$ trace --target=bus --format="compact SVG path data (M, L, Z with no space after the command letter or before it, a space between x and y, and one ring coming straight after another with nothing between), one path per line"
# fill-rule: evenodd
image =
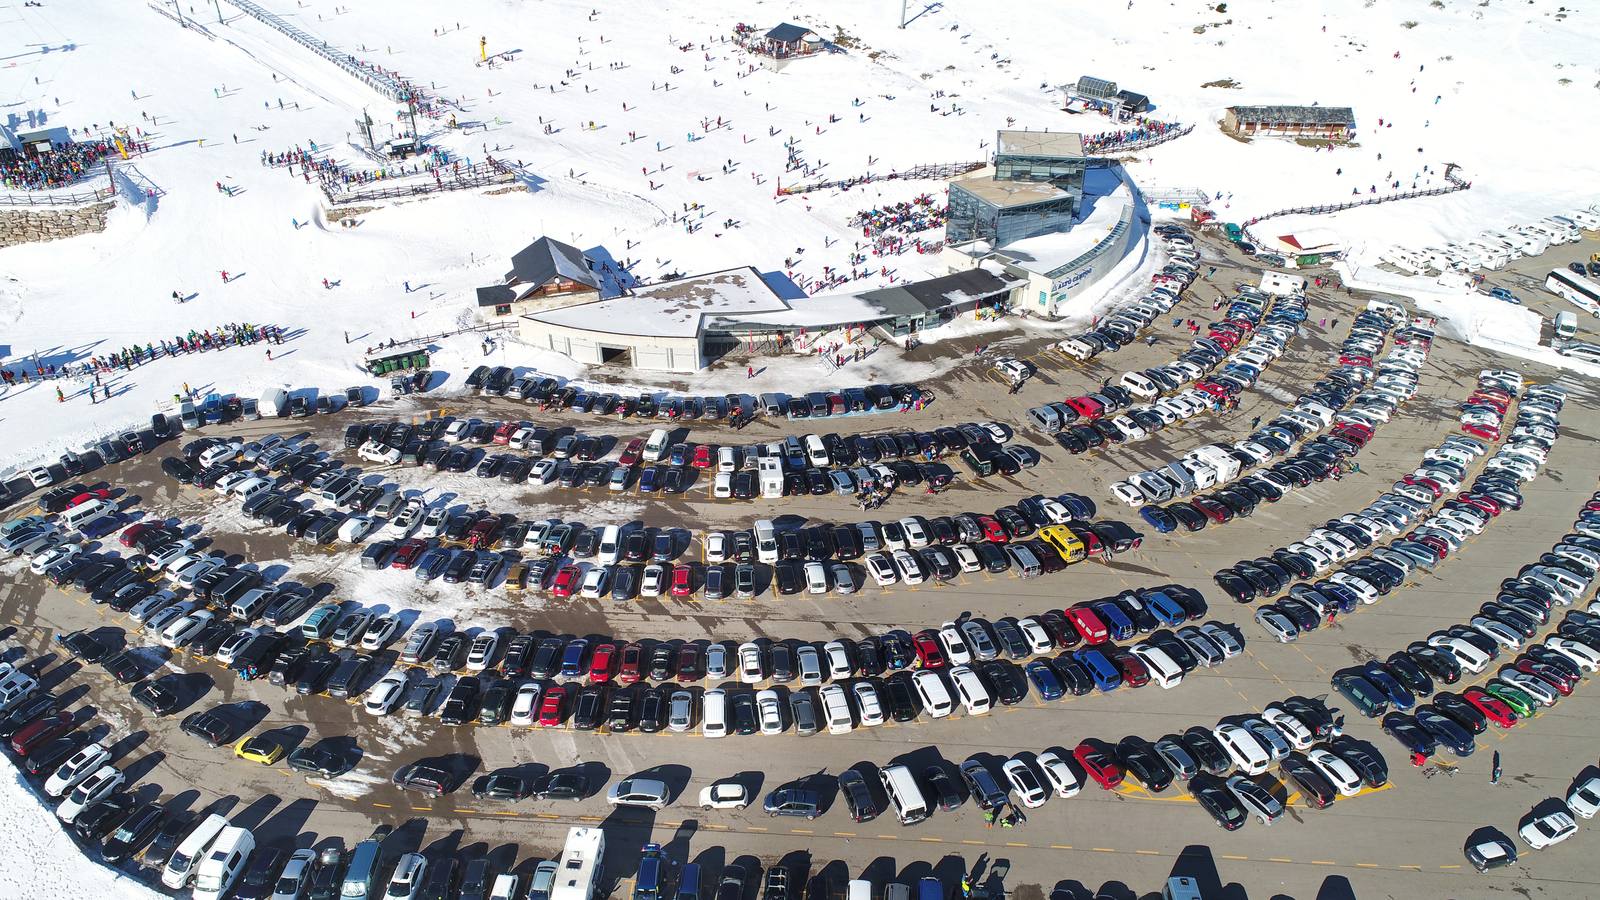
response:
M1600 318L1600 286L1586 278L1564 270L1551 270L1544 285L1546 289L1592 315Z

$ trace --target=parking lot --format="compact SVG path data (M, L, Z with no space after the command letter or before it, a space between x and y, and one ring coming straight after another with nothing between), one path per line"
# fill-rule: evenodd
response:
M1225 833L1178 787L1156 795L1132 785L1052 799L1017 828L988 827L972 804L904 829L889 815L856 824L833 798L814 822L769 818L758 809L762 793L794 781L833 795L837 773L857 764L955 765L975 755L998 764L1015 754L1070 750L1082 738L1156 737L1261 709L1285 696L1328 697L1334 670L1398 651L1436 628L1462 620L1493 595L1493 585L1558 540L1600 478L1593 446L1600 424L1593 384L1444 340L1435 341L1417 393L1361 452L1359 472L1299 489L1243 520L1193 533L1157 534L1107 493L1113 481L1208 442L1246 435L1255 417L1271 418L1334 362L1345 325L1367 297L1313 288L1305 332L1231 412L1208 412L1142 441L1073 457L1024 423L1024 410L1171 358L1188 340L1170 319L1211 320L1210 300L1250 274L1219 257L1217 274L1197 283L1154 333L1158 339L1079 365L1043 351L1046 341L1025 327L991 344L1039 366L1039 374L1013 395L998 388L978 358L931 385L938 399L926 409L826 421L840 435L990 420L1006 424L1044 460L1014 476L962 481L937 495L906 487L871 512L836 494L744 501L712 497L705 479L679 497L510 484L418 468L362 468L426 499L531 518L683 529L692 560L707 528L746 528L763 517L790 526L990 511L1024 496L1078 492L1099 503L1098 518L1123 520L1144 534L1139 550L1032 579L982 572L843 595L589 600L415 580L408 572L361 570L358 546L313 547L244 519L236 502L174 483L160 472L161 451L95 471L123 507L197 526L219 549L308 584L329 583L333 599L466 627L654 641L853 640L901 627L912 631L965 617L1026 616L1127 590L1173 584L1198 588L1210 603L1206 619L1236 625L1247 651L1168 690L1150 686L1043 702L1035 696L988 714L858 728L846 735L727 736L586 732L568 728L446 727L433 718L370 717L353 702L296 694L178 652L167 665L212 685L192 709L231 703L259 729L303 727L302 741L349 735L364 753L355 771L328 782L238 760L177 731L177 716L156 720L97 668L66 663L48 671L64 691L94 705L139 778L190 810L221 802L261 840L358 841L380 824L395 827L394 852L420 847L491 850L505 864L553 857L571 824L604 823L609 836L608 873L626 880L646 840L714 869L748 854L768 865L787 855L913 878L933 870L951 882L980 858L1009 864L1003 886L1022 895L1150 892L1171 871L1235 890L1226 896L1480 896L1505 889L1548 897L1593 897L1600 879L1586 862L1591 833L1486 876L1465 865L1460 849L1472 830L1491 823L1510 833L1523 813L1593 765L1600 724L1593 690L1582 691L1512 731L1489 731L1459 767L1408 767L1404 751L1371 721L1348 714L1345 731L1382 751L1392 780L1320 811L1290 798L1289 820ZM1379 495L1456 426L1454 409L1485 368L1518 368L1529 381L1557 381L1570 392L1558 441L1520 511L1505 514L1430 574L1289 644L1276 644L1211 582L1215 570L1267 552ZM306 420L257 420L210 431L246 438L305 432L325 448L341 448L344 428L353 421L457 416L563 425L622 443L647 436L652 424L576 413L541 414L512 399L420 396ZM430 803L387 783L398 766L423 758L448 758L478 774L515 765L530 773L576 769L599 791L584 801L499 804L458 791ZM86 628L111 636L131 627L126 616L49 586L8 560L0 588L0 616L30 655L49 652L52 635ZM600 784L645 771L668 782L678 800L658 813L607 807ZM686 441L746 445L822 429L822 424L760 418L738 433L722 424L688 422ZM752 809L701 811L693 802L702 786L736 777L759 799ZM1501 755L1505 777L1489 784L1491 751Z

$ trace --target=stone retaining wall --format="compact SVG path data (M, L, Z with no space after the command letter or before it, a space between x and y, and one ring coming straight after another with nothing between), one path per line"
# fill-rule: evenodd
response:
M19 244L63 239L84 234L101 232L105 229L107 216L114 204L110 201L86 206L63 209L0 209L0 247Z

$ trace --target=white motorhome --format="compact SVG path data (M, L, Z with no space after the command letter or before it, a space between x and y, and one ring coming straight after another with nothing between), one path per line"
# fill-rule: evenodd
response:
M591 900L599 884L604 850L604 831L598 827L575 827L570 829L563 849L557 861L557 872L555 881L550 890L549 900Z
M783 474L783 466L781 458L772 456L765 456L758 459L757 470L761 496L766 499L777 499L783 496L784 483Z
M1225 450L1215 445L1204 445L1190 452L1186 459L1202 461L1215 470L1215 483L1224 483L1238 476L1240 469L1240 462Z
M1497 242L1492 243L1479 240L1469 241L1467 245L1478 253L1483 268L1491 270L1501 270L1510 262L1511 252L1504 244Z
M1380 255L1380 261L1385 262L1409 274L1419 274L1431 267L1426 256L1406 248L1397 246L1386 251Z

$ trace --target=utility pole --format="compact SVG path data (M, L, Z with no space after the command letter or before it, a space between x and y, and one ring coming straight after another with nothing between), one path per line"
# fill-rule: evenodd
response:
M898 27L903 30L906 26L907 10L908 0L902 0L902 10L900 23Z
M218 17L218 25L225 24L223 14L220 8L220 4L219 0L213 0L215 8L216 8Z

